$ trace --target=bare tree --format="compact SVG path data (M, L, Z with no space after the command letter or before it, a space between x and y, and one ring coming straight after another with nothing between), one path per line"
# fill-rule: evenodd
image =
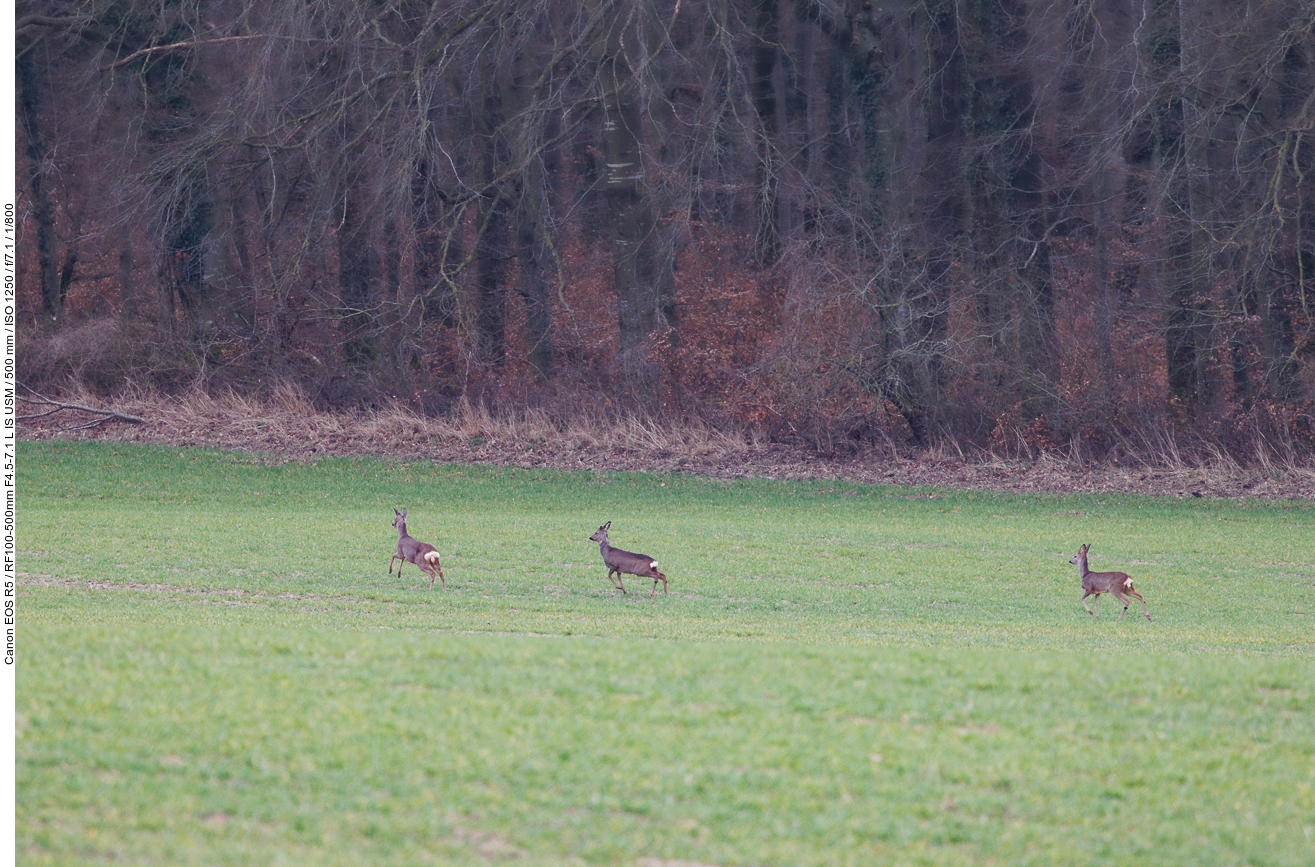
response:
M48 0L19 5L19 118L26 315L62 322L114 309L149 343L175 341L197 380L215 376L256 387L291 376L328 402L372 400L385 391L437 407L462 395L521 396L551 380L656 407L734 418L832 447L855 439L925 446L939 439L1028 452L1065 445L1084 455L1154 437L1200 437L1243 453L1252 441L1315 449L1312 172L1315 168L1315 5L1308 0L891 0L761 0L693 5L672 0L487 0L284 3L79 4Z

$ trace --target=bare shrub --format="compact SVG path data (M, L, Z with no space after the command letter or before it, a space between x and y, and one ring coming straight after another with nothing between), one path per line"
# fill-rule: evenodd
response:
M195 354L187 344L155 331L128 326L115 319L97 319L83 325L50 334L32 333L35 329L19 329L16 345L16 378L39 391L57 391L73 388L102 396L114 394L133 383L171 393L194 383L199 367Z

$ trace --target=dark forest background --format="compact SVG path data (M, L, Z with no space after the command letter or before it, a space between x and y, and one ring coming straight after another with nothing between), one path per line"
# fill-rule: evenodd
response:
M674 422L692 418L828 449L945 446L1088 458L1212 449L1245 461L1274 454L1306 460L1315 450L1315 0L332 0L54 0L17 3L20 379L36 389L230 389L257 394L292 384L325 409L357 410L395 401L437 415L464 401L493 408L638 412Z

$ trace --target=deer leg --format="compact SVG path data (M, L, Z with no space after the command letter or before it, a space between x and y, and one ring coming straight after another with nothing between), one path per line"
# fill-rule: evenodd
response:
M1111 592L1118 600L1124 603L1123 609L1118 618L1121 620L1126 613L1131 601L1124 593L1117 589L1112 589Z
M393 562L399 559L403 559L403 562L407 562L404 559L399 557L399 556L395 554L390 558L389 569L389 574L392 575L392 570ZM400 576L400 565L398 569L398 573Z
M1093 591L1089 591L1082 597L1081 601L1086 611L1094 616L1098 616L1099 593L1093 594ZM1093 612L1091 608L1087 605L1086 600L1088 597L1093 595L1097 598L1095 600L1097 611Z
M1144 609L1144 614L1148 620L1152 619L1149 613L1147 606L1143 597L1130 587L1127 590L1128 595L1134 597L1140 601Z
M621 572L618 570L613 570L608 573L609 580L612 581L614 587L622 590L623 594L628 595L628 594L623 585L623 582L621 578ZM614 580L612 576L615 572L616 577Z

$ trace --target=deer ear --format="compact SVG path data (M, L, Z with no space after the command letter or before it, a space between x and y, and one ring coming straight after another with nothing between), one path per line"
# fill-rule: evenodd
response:
M604 524L600 529L605 530L609 529L610 527L611 522L610 520Z
M400 515L401 513L394 507L395 516L396 515L400 517Z

